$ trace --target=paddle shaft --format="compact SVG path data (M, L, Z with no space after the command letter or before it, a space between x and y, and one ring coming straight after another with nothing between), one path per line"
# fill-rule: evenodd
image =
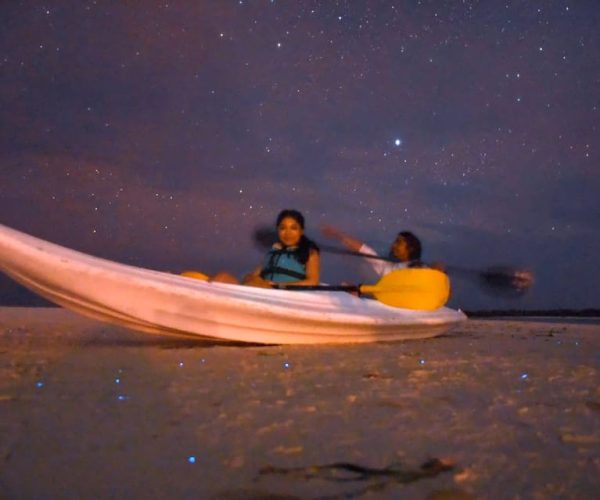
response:
M371 293L400 293L412 290L418 290L418 287L403 284L396 286L387 286L383 287L376 285L297 285L299 286L291 285L274 284L272 288L283 290L304 291L330 291L335 292L339 291L346 292Z
M479 284L489 291L500 294L521 295L529 289L534 281L534 276L529 270L516 269L505 266L493 266L482 270L472 269L455 266L444 265L444 270L449 273L461 275L476 279ZM321 250L331 253L358 257L368 259L372 259L395 263L399 263L396 259L345 249L334 246L318 244ZM270 246L271 242L277 240L277 233L271 229L264 228L260 228L255 231L254 236L255 241L266 247Z
M343 249L334 246L326 245L322 245L319 243L318 245L320 249L329 253L344 255L354 256L368 259L379 260L396 264L400 262L396 259L377 255L367 254L362 252ZM480 274L482 271L454 266L444 266L444 269L449 272L463 274Z
M296 286L292 285L274 284L273 283L272 288L283 290L306 291L333 291L356 292L360 292L360 285L300 285Z
M499 294L508 295L506 294L519 295L525 293L533 283L533 274L528 271L521 270L500 266L491 267L483 270L480 270L448 265L443 266L444 271L450 274L456 274L475 279L488 290L492 290ZM399 263L396 259L349 250L339 248L327 245L323 245L319 247L324 251L337 254L353 256L369 259L373 259L393 263Z
M316 243L320 250L330 253L344 255L352 256L369 259L378 260L394 263L400 263L397 259L350 250L344 249L326 244ZM263 242L263 238L268 235L268 239L271 240L276 241L278 237L275 231L264 229L255 232L255 238L261 245L269 247L266 238ZM445 268L451 271L470 273L476 273L477 271L452 266L448 266ZM260 232L262 237L258 238L256 236Z

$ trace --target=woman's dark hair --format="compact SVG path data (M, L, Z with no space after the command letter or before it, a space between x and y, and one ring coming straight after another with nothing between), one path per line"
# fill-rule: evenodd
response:
M308 260L311 250L320 251L317 245L303 234L299 242L297 252L299 261L305 265ZM276 227L278 228L283 219L287 218L291 218L296 221L304 231L305 225L305 220L303 215L299 211L292 209L283 209L278 215L276 221Z
M408 249L409 257L409 261L418 261L421 259L422 247L420 240L411 232L407 231L403 231L398 233L397 237L401 237L406 241ZM391 250L390 253L393 257Z
M278 215L276 221L276 227L278 227L284 218L291 218L295 220L303 230L305 226L305 220L303 216L299 211L291 209L283 209Z

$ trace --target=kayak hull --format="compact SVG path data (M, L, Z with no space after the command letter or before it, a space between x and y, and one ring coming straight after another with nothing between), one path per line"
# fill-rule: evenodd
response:
M207 340L271 344L353 343L427 338L439 335L467 318L462 312L443 307L433 311L417 311L390 307L373 300L359 298L347 293L275 290L203 281L188 277L125 265L72 250L0 225L0 270L37 294L59 305L89 317L144 332L192 337Z

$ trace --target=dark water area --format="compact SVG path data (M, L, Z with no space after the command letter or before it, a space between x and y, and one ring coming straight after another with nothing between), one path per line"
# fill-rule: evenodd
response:
M600 317L586 317L568 316L564 317L548 316L499 316L495 317L476 318L481 321L507 321L530 322L540 323L559 324L569 323L568 324L593 325L600 325Z
M61 309L0 308L0 498L62 498L67 491L74 498L139 498L148 494L157 498L267 499L323 498L442 499L503 498L596 498L600 487L598 452L600 444L600 395L598 391L600 326L581 323L600 318L524 316L469 320L439 338L404 342L309 346L208 346L135 332L93 321Z

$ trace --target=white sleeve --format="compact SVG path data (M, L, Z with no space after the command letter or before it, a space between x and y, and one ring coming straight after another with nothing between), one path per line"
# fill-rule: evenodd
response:
M366 258L365 257L364 262L369 264L369 265L378 276L382 276L389 272L388 267L390 267L388 262L381 260ZM358 252L369 255L378 256L377 252L369 246L363 243Z

